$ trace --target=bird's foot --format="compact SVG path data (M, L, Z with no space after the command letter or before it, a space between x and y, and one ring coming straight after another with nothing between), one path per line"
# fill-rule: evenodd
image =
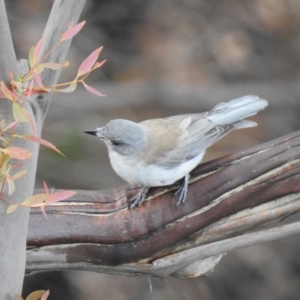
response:
M181 186L175 193L175 195L179 194L179 196L178 200L176 204L176 207L178 207L181 203L183 206L186 200L186 196L188 188L188 184L190 176L188 173L183 179L182 185Z
M142 204L145 200L146 195L150 187L143 186L139 192L133 197L129 200L128 208L131 209Z

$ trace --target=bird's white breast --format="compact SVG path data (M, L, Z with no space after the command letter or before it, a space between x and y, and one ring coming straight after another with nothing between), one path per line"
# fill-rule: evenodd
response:
M197 156L190 160L186 162L180 164L174 167L169 169L165 169L159 166L154 164L148 165L142 162L129 157L125 157L114 151L109 151L109 155L111 164L116 173L124 180L129 183L134 184L139 184L145 186L163 186L172 184L183 177L191 172L200 162L205 152L205 150Z

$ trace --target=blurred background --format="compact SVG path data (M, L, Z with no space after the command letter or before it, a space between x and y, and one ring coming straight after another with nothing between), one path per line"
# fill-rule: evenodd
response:
M80 20L86 20L87 24L73 40L68 57L71 65L63 71L61 82L72 80L82 60L100 45L104 46L100 59L109 59L102 68L90 76L86 82L108 96L99 98L79 87L73 94L59 94L55 95L47 116L43 132L43 138L55 144L67 157L62 157L47 149L41 147L36 185L38 189L44 180L51 186L58 188L85 189L107 189L124 183L114 173L109 165L106 148L96 139L83 133L84 130L103 126L111 119L124 118L136 121L185 113L194 113L208 110L218 103L249 94L256 94L269 100L269 107L252 119L258 122L258 127L234 132L212 147L204 159L208 160L261 143L299 129L300 91L299 83L300 51L300 2L296 0L164 0L126 0L87 0ZM83 272L51 273L26 277L24 294L36 289L51 289L51 299L112 299L116 300L137 299L223 299L299 299L300 283L299 235L279 241L232 252L225 257L209 277L183 281L171 278L163 279L151 279L152 293L148 278L130 278ZM18 58L27 58L29 50L40 39L53 2L49 0L6 0L7 11L15 47Z

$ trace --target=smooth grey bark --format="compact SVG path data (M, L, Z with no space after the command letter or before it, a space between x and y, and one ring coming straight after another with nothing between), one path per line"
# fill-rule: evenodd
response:
M1 274L0 287L0 299L6 300L14 298L14 294L21 294L26 260L26 241L29 213L29 209L24 207L20 208L12 214L8 215L6 213L8 204L0 200L0 270ZM43 35L45 42L43 52L46 53L60 40L62 34L68 27L68 22L76 24L84 4L85 0L56 0L53 5L52 11L48 21ZM25 176L19 179L16 185L16 191L10 196L4 191L3 196L14 202L19 203L33 194L39 146L37 144L20 139L13 139L13 145L24 148L32 153L31 159L24 161L22 168L28 171ZM0 0L0 80L9 83L9 71L13 72L15 79L22 70L18 70L18 66L15 55L5 8L4 0ZM41 134L43 122L52 95L50 94L31 97L25 106L35 123L38 134ZM7 124L13 121L11 105L10 101L1 99L0 104L0 120L6 119ZM55 62L61 63L65 60L71 41L70 39L55 50ZM47 72L47 76L43 76L44 84L49 85L57 83L61 71ZM28 123L19 123L16 129L16 133L20 135L27 134L33 134L31 128ZM24 61L18 65L24 65ZM53 55L49 58L53 60ZM50 61L48 57L46 61Z
M16 293L20 293L22 287L26 257L25 255L27 227L29 215L29 209L22 208L14 214L10 216L6 212L8 205L5 201L0 201L0 270L1 274L0 287L0 299L11 299L12 295L11 292ZM9 83L9 72L11 71L15 77L19 74L15 52L13 46L8 23L4 1L2 0L0 4L0 80ZM14 145L24 147L28 150L33 153L32 158L26 162L23 168L29 169L26 179L28 180L28 185L24 186L24 180L20 181L15 192L12 196L8 197L7 193L4 191L3 195L13 201L20 202L24 199L32 194L37 154L37 147L34 145L25 145L24 141L19 140L19 145L15 143ZM7 125L13 121L12 110L12 106L10 101L1 99L0 104L0 120L6 119ZM30 128L26 126L18 126L17 133L25 132Z

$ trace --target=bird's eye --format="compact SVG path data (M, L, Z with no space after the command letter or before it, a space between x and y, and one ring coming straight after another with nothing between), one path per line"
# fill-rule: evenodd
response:
M111 141L111 143L115 146L119 146L123 144L122 142L118 141L114 140L116 141Z

